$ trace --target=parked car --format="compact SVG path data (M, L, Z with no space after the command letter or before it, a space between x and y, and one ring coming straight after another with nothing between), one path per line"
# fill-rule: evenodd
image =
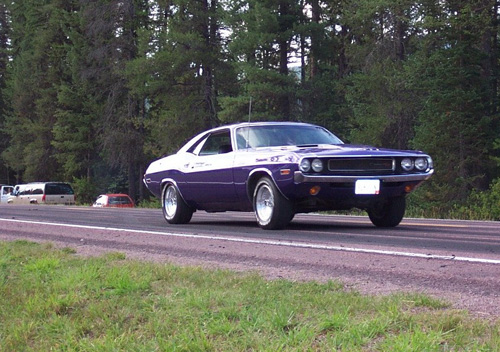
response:
M0 203L7 203L8 198L11 194L12 190L13 192L14 187L9 185L2 185L4 184L0 185Z
M353 208L366 210L373 224L380 227L393 227L399 224L405 213L405 196L430 177L434 173L433 162L430 156L419 151L408 151L384 149L369 146L344 144L340 139L323 127L303 123L281 122L243 123L216 128L199 134L184 145L176 154L162 158L150 164L144 176L144 181L149 190L161 200L164 218L171 224L189 223L194 211L203 210L208 212L231 211L253 211L259 226L265 229L280 229L286 227L295 214L328 210L347 210Z
M35 182L33 183L23 184L15 186L13 191L7 202L11 204L59 204L70 205L75 204L75 197L73 189L69 183L57 182Z
M96 200L93 204L93 207L110 207L129 208L133 208L134 204L133 200L126 194L101 194Z

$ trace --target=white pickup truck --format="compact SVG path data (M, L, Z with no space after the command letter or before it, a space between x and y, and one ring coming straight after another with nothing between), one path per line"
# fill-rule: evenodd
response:
M0 185L0 203L7 203L7 200L14 188L13 186L7 185Z

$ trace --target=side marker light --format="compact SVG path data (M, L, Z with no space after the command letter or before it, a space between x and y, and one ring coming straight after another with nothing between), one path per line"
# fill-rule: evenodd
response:
M413 185L406 185L404 189L406 193L408 193L412 192L415 188L415 186Z
M321 187L319 186L314 186L312 187L311 187L309 191L310 195L314 196L318 194L320 191Z

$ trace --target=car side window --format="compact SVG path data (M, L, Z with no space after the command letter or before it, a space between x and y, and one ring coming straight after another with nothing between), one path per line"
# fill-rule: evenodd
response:
M122 196L118 196L114 197L110 197L109 202L109 204L119 204L124 205L131 204L130 200L126 197Z
M75 193L69 184L61 183L49 183L47 184L46 185L46 194L49 195L58 195L62 194L71 195Z
M199 154L201 147L207 139L208 133L200 138L187 150L187 152L195 154Z
M231 140L229 131L225 131L221 132L215 133L208 137L201 147L199 154L201 156L224 154L232 151Z
M44 194L44 190L40 187L33 187L31 191L31 194L36 195L40 195Z

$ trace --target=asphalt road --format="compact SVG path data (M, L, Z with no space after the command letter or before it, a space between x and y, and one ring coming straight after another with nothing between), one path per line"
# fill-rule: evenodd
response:
M169 225L162 218L161 210L145 209L97 209L89 207L35 206L0 205L0 239L9 240L24 238L37 241L49 241L60 245L76 247L82 254L98 254L109 250L126 252L129 256L144 259L244 270L256 270L271 278L284 278L300 280L341 280L346 286L368 294L383 294L398 291L418 291L444 298L457 307L468 309L475 314L495 319L500 316L500 222L453 221L418 219L405 219L397 228L383 229L374 227L367 217L308 215L297 215L287 229L280 231L264 231L257 227L253 213L226 213L210 214L197 211L188 225Z

